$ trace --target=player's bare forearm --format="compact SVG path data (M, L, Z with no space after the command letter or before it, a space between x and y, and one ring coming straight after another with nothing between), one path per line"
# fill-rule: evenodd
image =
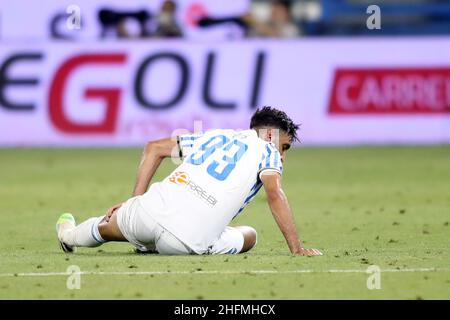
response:
M286 196L281 187L281 181L279 173L273 173L271 174L266 174L261 177L265 188L268 200L268 203L274 218L285 238L291 253L302 255L321 255L320 251L316 249L305 249L298 235L293 213Z
M141 195L145 193L147 190L151 180L160 164L163 159L159 157L154 154L148 153L144 151L137 175L136 182L133 193L133 196Z
M135 187L134 186L133 196L141 195L146 192L151 181L156 171L164 158L171 156L175 156L179 154L178 150L178 146L176 140L171 138L167 138L162 140L152 141L147 143L144 149L141 160L138 170Z
M292 212L289 205L286 197L281 189L277 192L272 192L266 196L268 196L268 201L271 211L276 222L284 236L291 252L294 253L298 252L303 247L298 235L295 224Z

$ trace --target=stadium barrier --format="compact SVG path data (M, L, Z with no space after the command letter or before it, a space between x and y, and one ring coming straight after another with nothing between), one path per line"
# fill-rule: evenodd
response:
M0 146L138 146L148 140L168 136L177 129L193 130L195 121L198 129L221 128L247 128L250 116L258 106L270 105L282 108L302 125L300 135L305 145L374 144L421 144L450 142L450 40L444 37L428 38L394 38L360 39L338 38L303 39L292 41L258 41L207 43L175 41L136 41L92 43L49 42L22 44L0 44Z

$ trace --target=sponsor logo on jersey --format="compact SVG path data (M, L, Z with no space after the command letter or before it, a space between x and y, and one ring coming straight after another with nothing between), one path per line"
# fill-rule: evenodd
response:
M169 177L169 181L175 184L180 185L187 184L189 181L189 176L187 173L183 172L179 172L177 171Z
M208 205L213 206L217 203L217 199L209 193L202 187L191 179L190 179L189 175L185 172L180 171L176 171L168 178L171 183L178 185L183 185L187 187L188 191L192 193L207 203Z

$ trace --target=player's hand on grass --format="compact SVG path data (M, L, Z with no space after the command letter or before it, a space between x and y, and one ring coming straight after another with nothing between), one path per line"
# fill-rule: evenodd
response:
M317 249L310 249L302 248L295 252L294 254L302 256L320 256L324 254L319 250Z
M123 203L118 203L120 204L117 204L108 209L106 213L106 222L110 222L109 221L111 217L115 212L118 208L120 208Z

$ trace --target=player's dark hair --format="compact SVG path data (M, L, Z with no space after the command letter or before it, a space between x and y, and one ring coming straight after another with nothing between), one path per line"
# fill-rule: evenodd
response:
M294 123L292 119L284 112L280 110L273 108L269 106L265 106L261 108L258 108L251 118L250 124L250 128L253 129L263 127L274 127L284 131L291 137L293 141L299 140L297 136L297 130L299 129L299 125Z

